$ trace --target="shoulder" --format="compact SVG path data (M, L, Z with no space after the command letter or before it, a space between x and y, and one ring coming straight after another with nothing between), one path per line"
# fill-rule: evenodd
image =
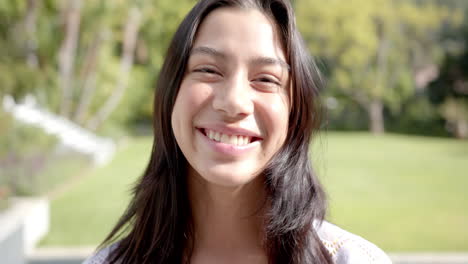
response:
M84 261L83 264L110 264L108 258L113 250L116 248L117 244L118 243L115 243L111 245L101 249L96 252L91 256Z
M336 264L391 264L391 260L389 258L380 248L359 236L353 234L342 229L337 226L325 221L320 226L317 224L314 225L319 236L322 242L329 252Z

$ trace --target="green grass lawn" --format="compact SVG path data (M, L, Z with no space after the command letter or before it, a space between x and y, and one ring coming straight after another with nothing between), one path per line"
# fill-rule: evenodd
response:
M468 141L423 137L388 135L377 137L364 133L333 133L323 134L316 139L312 153L315 165L329 194L330 210L328 220L375 243L387 251L468 251L468 161ZM151 138L136 138L118 152L113 162L107 166L93 171L82 179L72 190L52 201L52 224L51 231L41 245L47 246L58 245L62 246L97 245L109 231L127 204L131 186L141 174L147 162L151 146Z
M97 245L102 241L116 222L128 203L133 184L142 173L148 160L151 147L151 138L138 138L131 141L119 149L113 161L105 167L98 168L92 171L76 184L74 188L52 201L51 206L51 230L41 244L47 246L58 246Z

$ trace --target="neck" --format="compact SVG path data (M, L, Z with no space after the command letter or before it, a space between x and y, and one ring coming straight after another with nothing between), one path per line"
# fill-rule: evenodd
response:
M263 254L263 208L265 200L265 192L262 179L258 177L246 185L233 187L228 187L211 184L205 180L195 172L192 171L188 176L190 198L194 224L194 233L195 237L194 254L208 251L214 255L225 256L242 253L242 254L253 255Z

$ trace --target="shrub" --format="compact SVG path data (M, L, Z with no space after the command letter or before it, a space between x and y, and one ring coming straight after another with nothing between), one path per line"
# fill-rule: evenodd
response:
M41 194L52 189L74 172L62 165L75 164L71 166L75 171L78 163L80 168L87 165L87 160L81 155L67 149L61 148L54 136L46 134L41 130L35 127L17 122L8 114L0 110L0 144L0 183L9 195L34 195ZM49 177L49 174L53 174L54 167L58 167L64 171L60 171L61 177L54 175Z

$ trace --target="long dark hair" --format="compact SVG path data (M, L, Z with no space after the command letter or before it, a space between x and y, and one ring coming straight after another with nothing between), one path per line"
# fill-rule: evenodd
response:
M167 55L158 79L154 101L154 139L150 161L142 177L134 188L133 197L125 212L101 246L109 244L119 239L110 257L110 262L129 263L189 263L194 243L192 215L188 194L187 179L187 161L176 143L171 124L171 116L178 91L185 72L188 59L197 30L204 18L212 11L221 7L255 8L271 19L277 27L291 71L291 90L289 95L291 102L291 108L287 138L282 148L274 156L263 173L267 195L267 206L265 216L265 249L270 263L308 264L313 263L332 263L329 254L321 242L314 227L323 221L326 209L325 194L313 171L309 155L309 146L313 133L318 129L320 122L320 108L318 104L318 91L321 86L319 71L307 51L295 24L295 17L289 0L200 0L185 18L177 30L168 49Z

